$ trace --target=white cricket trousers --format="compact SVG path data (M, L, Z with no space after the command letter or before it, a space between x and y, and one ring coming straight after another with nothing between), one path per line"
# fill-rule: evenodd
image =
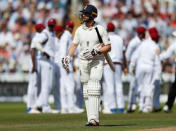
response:
M75 107L74 93L74 90L75 86L73 73L72 71L68 73L63 67L60 68L61 74L60 88L61 104L61 109L64 110L69 110L67 111L71 110L70 111Z
M58 63L54 63L54 70L53 85L53 89L54 103L56 109L59 110L61 109L60 98L60 67Z
M133 105L134 106L136 107L136 103L138 94L137 90L138 90L137 80L135 75L131 75L130 84L128 98L128 109L133 109Z
M80 71L78 68L74 76L75 78L75 84L76 82L75 86L75 90L76 100L76 104L79 108L83 108L84 104L83 95L83 90L80 79Z
M32 73L31 74L32 68L32 61L30 61L29 78L27 93L27 108L34 108L35 106L36 101L40 90L40 72L39 74L40 66L40 61L38 60L36 60L36 72Z
M140 92L139 105L139 110L143 110L145 107L146 109L151 111L152 109L152 103L153 91L154 87L152 81L153 83L153 71L149 69L148 70L145 68L142 68L138 69L136 74L137 82L139 87L138 91Z
M37 81L38 81L37 77L37 73L35 71L34 73L30 73L28 86L27 93L27 108L34 108L37 97L38 85Z
M154 108L159 109L160 107L160 90L161 92L160 80L155 80L154 83L154 87L153 100L153 106Z
M103 70L104 60L80 60L79 62L81 81L83 84L83 95L85 102L87 114L88 123L89 122L92 120L96 120L94 121L99 122L99 112L100 100L101 88L100 81L102 78Z
M51 111L50 110L51 108L49 104L49 97L51 90L53 86L53 69L54 71L53 63L52 61L44 57L40 60L41 70L40 68L41 82L41 91L37 100L36 106L38 107L42 107L42 111L45 112Z
M113 72L108 64L107 63L104 67L104 76L105 86L103 88L103 97L104 109L113 109L117 108L120 109L124 108L124 97L123 93L122 78L121 79L122 75L122 68L120 64L116 64L115 67L115 72Z

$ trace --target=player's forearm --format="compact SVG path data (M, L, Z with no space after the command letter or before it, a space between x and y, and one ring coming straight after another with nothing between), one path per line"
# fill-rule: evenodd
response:
M78 44L76 44L72 43L68 51L68 52L67 56L71 56L69 57L73 56L74 53L78 46Z
M124 68L127 68L127 60L125 55L125 51L123 51L123 62Z
M35 63L35 48L33 48L31 53L32 61L32 65L34 68L36 64Z
M111 51L111 45L109 44L107 45L103 45L105 46L101 47L99 51L102 53L106 53L110 51Z
M35 48L40 51L43 52L43 50L42 46L40 42L36 40L35 43Z

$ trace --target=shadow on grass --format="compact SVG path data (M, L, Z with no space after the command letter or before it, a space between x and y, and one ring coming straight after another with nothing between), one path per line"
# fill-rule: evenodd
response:
M132 126L136 126L138 124L123 124L125 125L121 124L108 124L106 125L101 125L99 126L106 127L115 127L115 126L119 127Z

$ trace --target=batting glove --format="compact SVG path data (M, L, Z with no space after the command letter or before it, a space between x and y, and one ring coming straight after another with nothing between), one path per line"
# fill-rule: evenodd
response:
M69 64L71 60L70 56L66 56L65 58L62 58L62 62L63 68L67 71L69 71Z
M96 56L101 54L101 53L98 49L94 49L91 51L87 49L83 54L83 56L87 59L91 59Z
M101 53L98 49L94 49L91 51L91 55L94 56L100 55Z

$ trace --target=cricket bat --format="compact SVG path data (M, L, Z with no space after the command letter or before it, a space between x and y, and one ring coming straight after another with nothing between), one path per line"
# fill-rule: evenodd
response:
M103 53L107 62L109 65L112 71L115 71L115 68L111 58L108 53ZM95 29L97 33L98 37L100 43L103 44L103 41L100 35L97 27Z

